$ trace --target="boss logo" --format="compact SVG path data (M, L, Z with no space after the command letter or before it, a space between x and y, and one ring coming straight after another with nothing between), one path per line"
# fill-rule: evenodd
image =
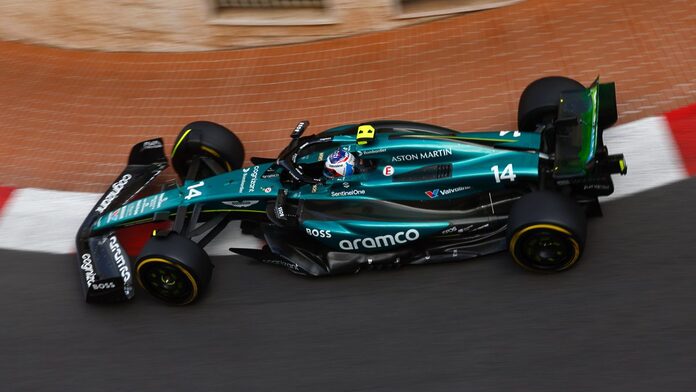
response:
M93 290L97 290L112 289L116 288L116 286L114 282L106 282L104 283L95 283L91 286Z
M311 236L319 238L331 238L332 236L331 231L329 230L322 230L306 228L306 233Z

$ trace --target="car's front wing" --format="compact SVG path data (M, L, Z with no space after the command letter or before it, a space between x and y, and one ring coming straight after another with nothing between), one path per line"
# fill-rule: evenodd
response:
M76 236L77 255L83 293L87 302L111 303L125 301L134 296L133 279L129 258L113 231L106 233L93 233L92 228L96 220L126 203L168 166L164 152L162 139L153 139L136 144L131 151L127 166L96 204L82 224Z

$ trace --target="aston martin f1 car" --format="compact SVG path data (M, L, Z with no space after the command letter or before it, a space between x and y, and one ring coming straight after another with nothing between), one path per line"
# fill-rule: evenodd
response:
M189 304L202 294L210 282L213 267L204 247L232 221L240 222L242 232L265 240L262 249L231 248L232 252L286 268L297 274L313 276L353 273L364 270L461 260L506 250L517 264L530 271L553 272L570 269L580 259L586 239L586 217L601 215L598 197L613 193L612 174L627 174L623 155L610 155L602 140L603 131L617 120L614 83L594 83L588 88L570 78L546 77L531 83L519 98L518 130L462 133L442 127L415 122L384 120L338 126L308 137L304 134L310 122L302 120L291 133L289 145L275 158L251 158L252 166L242 167L245 151L238 137L221 125L201 120L185 126L176 139L169 159L181 182L162 186L160 193L142 195L140 190L168 166L162 139L147 140L133 147L126 167L86 218L77 235L78 258L85 298L90 302L119 302L134 296L134 280L156 297L171 304ZM154 222L169 222L166 229L155 230L133 264L119 242L116 229ZM324 160L339 149L356 156L356 169L350 176L325 177Z

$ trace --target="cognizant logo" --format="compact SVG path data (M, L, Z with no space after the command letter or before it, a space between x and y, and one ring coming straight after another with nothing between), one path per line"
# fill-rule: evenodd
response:
M389 234L381 236L362 238L355 239L351 241L349 240L343 240L339 242L339 247L344 250L351 250L370 249L394 246L397 244L403 244L408 242L417 240L420 236L420 233L415 229L410 229L406 231L399 232L393 235Z
M120 180L112 184L112 189L96 209L97 212L102 213L106 210L113 201L120 193L132 178L132 174L125 174Z

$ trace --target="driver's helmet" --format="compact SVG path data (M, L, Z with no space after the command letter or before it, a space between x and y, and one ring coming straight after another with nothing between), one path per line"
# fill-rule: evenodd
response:
M348 176L354 174L355 167L355 157L349 152L339 148L328 157L325 164L325 175L328 177L339 177Z

